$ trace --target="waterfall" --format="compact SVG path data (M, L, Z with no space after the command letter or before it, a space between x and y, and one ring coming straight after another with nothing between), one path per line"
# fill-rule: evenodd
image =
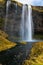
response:
M24 18L25 12L25 7L26 9L25 5L23 5L22 10L21 22L21 27L20 34L23 41L24 39L24 26L25 22Z
M23 4L22 11L21 22L21 30L20 31L21 33L20 34L23 41L24 37L24 18L25 6Z
M9 6L11 2L11 0L8 0L6 4L6 12L5 23L4 29L6 32L6 28L8 19L8 14Z
M32 41L32 24L34 24L32 23L32 9L30 5L29 6L23 5L23 7L22 7L22 18L21 18L22 20L21 20L21 37L22 37L22 41ZM29 8L27 9L27 7ZM27 11L25 12L25 11ZM26 9L27 9L27 10ZM26 13L27 12L27 13Z
M30 5L28 7L28 15L26 23L27 21L27 31L28 29L27 33L28 31L27 36L27 40L31 41L32 39L32 9Z

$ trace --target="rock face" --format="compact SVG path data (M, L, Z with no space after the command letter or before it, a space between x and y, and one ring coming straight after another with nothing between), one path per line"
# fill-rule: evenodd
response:
M42 34L43 32L43 5L42 7L40 6L33 7L35 6L32 7L34 8L32 12L34 25L34 30L36 31L33 31L37 33L38 32Z
M0 29L3 29L4 28L4 24L5 12L5 3L0 3Z
M33 37L34 39L43 40L43 6L33 6L32 9L32 16L34 27L34 33Z
M0 29L4 30L9 35L9 38L8 38L9 40L13 40L14 41L14 39L20 39L20 23L21 23L22 6L19 6L18 3L15 2L12 2L9 6L8 8L8 13L6 14L6 9L7 9L6 5L3 6L2 4L2 7L0 6ZM34 23L34 34L36 34L36 33L39 34L39 33L43 35L43 6L42 7L39 7L39 6L32 6L33 9L32 9L32 18L33 18L33 23ZM7 17L7 21L5 26L5 21L6 21L6 15L8 15L8 17ZM6 29L4 29L6 27ZM1 5L1 4L0 4ZM6 8L5 7L6 7Z
M21 16L22 8L18 6L17 6L13 3L9 6L8 10L8 14L7 21L6 30L5 30L9 35L10 39L9 37L10 40L14 39L14 37L20 37L20 28Z
M15 35L16 37L20 37L20 21L21 21L21 13L22 13L22 7L19 6L18 5L16 6L16 4L15 3L12 3L8 6L8 11L6 12L6 9L7 9L6 5L5 6L6 8L5 9L3 5L1 5L0 10L1 12L0 12L0 16L2 19L0 19L0 24L1 26L0 26L0 29L4 30L9 35L9 37L11 37L9 38L10 40L14 38ZM6 25L6 29L4 29ZM7 24L5 25L5 23ZM6 18L7 15L7 18ZM7 21L5 22L5 21ZM10 38L12 38L10 39ZM5 10L5 11L4 10ZM8 13L7 13L8 12ZM4 19L4 20L3 19ZM3 24L4 23L4 24Z

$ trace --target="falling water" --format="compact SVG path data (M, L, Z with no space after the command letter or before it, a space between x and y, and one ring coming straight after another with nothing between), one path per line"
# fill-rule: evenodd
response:
M21 30L19 31L21 31L20 35L21 35L22 40L24 40L24 26L25 22L24 18L25 12L25 7L26 9L25 5L23 5L22 10L21 22Z
M21 23L21 35L22 35L22 40L25 40L25 41L32 41L32 9L31 9L31 6L28 6L28 9L26 10L26 6L24 4L22 9L22 23ZM26 13L25 10L28 12ZM25 19L26 19L26 22L25 22ZM25 18L25 16L27 17ZM27 10L28 10L28 11ZM27 14L28 13L28 14ZM24 27L25 26L25 27Z
M5 21L5 25L4 29L6 32L6 28L8 19L8 12L9 6L11 2L11 0L8 0L6 4L6 14Z
M22 12L21 23L21 31L20 29L21 33L20 34L22 38L23 41L24 37L24 18L25 6L22 7Z
M31 41L32 39L32 9L30 5L28 7L28 17L26 23L27 21L27 30L28 28L27 40Z

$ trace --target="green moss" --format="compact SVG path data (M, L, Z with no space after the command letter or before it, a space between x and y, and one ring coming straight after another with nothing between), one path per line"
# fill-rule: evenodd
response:
M35 37L33 38L39 39L43 39L43 35L42 34L38 34L33 36Z
M0 18L0 28L3 28L4 24L4 19L2 18Z

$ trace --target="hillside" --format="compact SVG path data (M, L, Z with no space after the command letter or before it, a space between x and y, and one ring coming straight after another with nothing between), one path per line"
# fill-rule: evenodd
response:
M17 44L10 41L5 38L8 36L5 32L4 32L0 30L0 51L3 51L16 46Z
M24 60L23 65L43 65L43 42L36 42L38 43L34 43L32 49L31 48L31 52L29 56L29 58L28 56L26 60Z
M4 31L0 30L0 51L3 51L11 48L16 46L18 44L16 42L12 42L7 39L8 37L8 33L7 35ZM28 44L25 42L19 42L19 44L24 45Z

